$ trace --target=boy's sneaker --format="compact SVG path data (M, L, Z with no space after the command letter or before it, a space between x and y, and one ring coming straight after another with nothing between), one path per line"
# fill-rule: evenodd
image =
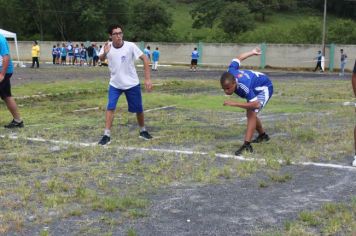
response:
M98 144L100 145L104 145L102 146L110 144L110 137L106 135L103 135L103 136L99 142Z
M4 126L6 128L23 128L24 126L24 125L23 121L19 122L17 122L13 119L10 123Z
M243 144L235 153L236 156L240 156L242 153L247 152L252 153L253 151L253 149L251 145L249 144Z
M152 139L152 136L146 131L141 131L139 137L143 139L148 140Z
M352 163L352 166L355 167L356 167L356 156L355 154L354 159Z
M252 143L257 143L266 142L270 140L269 136L268 135L264 133L265 134L259 135L253 140L252 139Z

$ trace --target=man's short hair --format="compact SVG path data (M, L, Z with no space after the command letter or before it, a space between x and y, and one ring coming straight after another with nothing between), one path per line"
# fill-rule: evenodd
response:
M108 29L108 34L110 34L111 35L113 30L119 28L123 31L123 29L122 25L118 24L112 24L114 25L110 25Z
M229 72L224 72L221 76L220 81L221 85L224 85L227 81L232 82L236 82L234 75Z

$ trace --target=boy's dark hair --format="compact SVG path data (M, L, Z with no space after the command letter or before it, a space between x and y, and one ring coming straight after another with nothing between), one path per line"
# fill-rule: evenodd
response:
M236 82L234 75L229 72L224 72L221 76L220 80L220 84L222 85L226 83L226 81L232 82Z
M197 50L197 48L194 48L194 50Z
M160 48L156 47L156 51L157 50Z
M38 43L35 39L34 43L37 45Z
M150 49L150 46L147 46L147 49Z
M118 24L112 24L114 25L110 25L108 28L108 34L110 34L111 35L113 30L119 28L123 31L123 29L122 25Z

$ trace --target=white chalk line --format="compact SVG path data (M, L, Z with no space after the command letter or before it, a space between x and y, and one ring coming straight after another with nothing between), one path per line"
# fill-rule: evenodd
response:
M170 108L176 107L176 105L170 105L168 106L160 107L146 110L144 111L145 113L148 112L159 110Z
M167 149L151 148L130 147L118 146L117 148L120 150L143 151L148 151L165 153L169 153L189 155L196 155L207 156L211 153L186 150ZM57 144L67 145L79 147L92 147L99 145L96 143L89 143L77 142L62 140L57 140L38 138L29 138L24 137L23 139L30 141L37 142L47 142ZM356 167L328 163L306 162L292 162L289 164L296 165L309 166L313 166L337 169L341 169L353 171L356 171ZM231 159L243 161L255 161L260 163L264 163L267 161L264 159L246 158L242 156L237 156L229 154L215 153L214 154L215 157L226 159ZM9 138L13 140L21 138L15 135L10 135L6 136L4 135L0 135L0 138ZM277 160L281 164L286 163L282 160Z
M356 107L356 102L352 102L351 101L347 102L345 102L344 101L343 106L352 106Z
M81 112L95 110L99 110L99 107L93 107L91 108L87 108L75 110L72 112Z

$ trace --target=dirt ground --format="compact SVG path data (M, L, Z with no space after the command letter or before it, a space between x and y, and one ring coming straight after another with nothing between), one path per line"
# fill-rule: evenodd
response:
M291 165L282 167L281 172L292 175L292 179L283 183L271 183L266 174L263 170L252 176L224 181L224 183L211 185L199 185L193 184L185 185L179 184L165 187L155 194L149 196L152 202L147 217L127 222L112 229L113 235L125 235L130 228L134 229L138 235L249 235L254 235L266 230L283 228L285 222L296 219L299 212L303 210L315 210L320 208L322 204L329 202L348 202L356 193L356 170L348 170L320 167ZM54 80L73 79L94 79L101 78L108 81L109 72L107 68L85 68L81 71L72 71L69 66L67 71L61 69L57 70L50 65L44 65L41 69L20 68L16 69L12 79L13 86L34 81L50 82ZM196 77L210 79L218 79L223 69L202 69L196 72L191 72L186 68L165 68L153 73L151 78L168 79L180 78L192 79ZM272 80L317 79L324 81L337 79L348 80L352 77L348 75L340 79L336 73L281 72L275 71L265 71ZM52 223L49 227L52 235L71 235L85 223L86 219L82 217L73 218ZM28 228L25 233L29 235L39 230ZM349 165L352 157L346 157L344 165ZM261 181L267 182L267 187L258 186ZM138 68L139 74L142 79L142 68Z

